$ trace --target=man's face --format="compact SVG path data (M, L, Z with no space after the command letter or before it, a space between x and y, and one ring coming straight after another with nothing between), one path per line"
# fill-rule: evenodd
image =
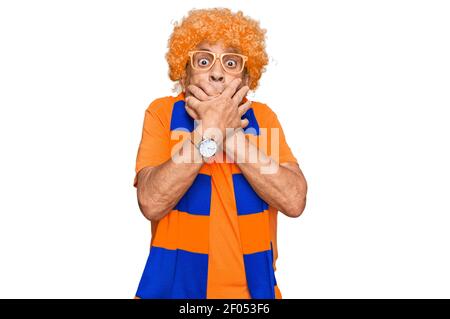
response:
M230 82L236 78L240 78L243 80L238 89L248 84L248 76L245 71L245 69L241 72L237 74L233 74L225 71L220 62L217 58L214 64L208 71L193 69L189 61L186 71L186 77L180 81L184 89L191 84L195 85L201 88L206 92L211 91L215 93L214 95L222 93L226 86L228 86ZM229 53L239 53L236 49L230 48L225 48L220 42L212 44L205 42L201 42L194 50L201 50L214 52L219 54L224 52ZM210 90L205 90L205 86L208 86Z

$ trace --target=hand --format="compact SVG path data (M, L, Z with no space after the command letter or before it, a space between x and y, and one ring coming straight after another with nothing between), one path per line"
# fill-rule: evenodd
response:
M192 83L186 87L186 92L185 97L192 96L193 96L202 101L204 101L212 99L217 97L222 93L224 88L221 90L214 86L209 82L205 80L201 80L197 83ZM191 93L195 91L195 94Z
M202 120L203 131L209 128L216 128L220 130L222 134L220 144L225 137L226 128L244 128L249 124L247 119L241 120L242 115L248 110L252 102L248 101L240 106L238 105L249 90L249 86L244 86L237 90L241 83L241 79L234 79L224 90L221 94L217 94L217 91L208 83L202 83L202 88L192 84L186 88L186 109L189 115L196 120Z

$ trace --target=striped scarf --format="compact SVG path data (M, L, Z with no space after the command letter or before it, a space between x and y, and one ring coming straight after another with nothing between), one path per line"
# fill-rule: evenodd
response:
M235 163L212 163L203 165L192 184L174 208L157 223L153 230L150 251L139 285L136 296L142 298L152 298L203 299L207 298L209 237L214 235L209 233L209 220L211 213L224 208L217 205L220 196L229 196L220 200L233 204L226 208L236 212L238 221L246 279L251 298L256 299L269 299L282 298L276 283L273 265L273 248L269 228L269 206L253 189ZM173 105L170 127L170 133L176 132L185 138L194 128L194 121L187 113L185 109L184 94ZM242 116L250 121L244 133L259 136L259 126L252 108ZM181 141L171 139L171 149ZM223 187L230 188L229 192L223 193Z

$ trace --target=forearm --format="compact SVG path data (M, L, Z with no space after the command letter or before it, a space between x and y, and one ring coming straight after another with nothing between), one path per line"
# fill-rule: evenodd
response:
M203 163L200 155L197 149L193 145L188 137L181 146L181 156L177 159L173 157L159 166L146 168L142 169L138 176L138 201L142 212L147 219L152 220L158 220L162 218L171 211L192 184L195 178L198 174Z
M228 140L225 144L227 154L233 154L236 163L247 180L258 195L271 206L290 217L298 217L303 211L305 206L307 187L305 178L301 172L296 172L280 165L272 158L268 156L262 151L246 137L242 130L238 130L234 135L232 139ZM236 143L239 139L242 143Z

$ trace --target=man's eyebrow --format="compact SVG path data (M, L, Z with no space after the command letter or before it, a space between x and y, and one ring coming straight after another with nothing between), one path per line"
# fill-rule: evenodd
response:
M226 52L239 53L239 50L238 50L234 48L227 48L229 49L225 50ZM206 51L211 52L213 52L210 49L202 47L198 48L198 50Z

